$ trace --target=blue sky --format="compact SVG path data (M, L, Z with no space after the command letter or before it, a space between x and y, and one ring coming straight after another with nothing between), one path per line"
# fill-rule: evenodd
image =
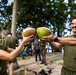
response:
M11 2L15 1L13 0L8 0L8 3L10 6Z

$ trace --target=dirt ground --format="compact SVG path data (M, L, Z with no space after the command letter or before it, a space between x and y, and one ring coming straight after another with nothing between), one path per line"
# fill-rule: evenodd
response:
M22 71L25 73L21 75L39 75L39 73L41 70L44 70L45 72L47 72L47 75L60 75L61 72L62 64L63 64L63 54L58 52L54 52L54 53L48 53L46 54L46 59L47 59L47 65L41 64L41 61L38 61L37 62L35 61L35 56L33 55L33 56L25 56L25 58L23 59L21 57L18 57L17 61L18 60L18 64L19 64L20 68L16 70L14 70L14 73L15 75L19 75L20 73L18 73ZM50 73L48 73L48 71L50 71ZM46 75L45 73L44 75ZM51 70L51 71L50 70Z

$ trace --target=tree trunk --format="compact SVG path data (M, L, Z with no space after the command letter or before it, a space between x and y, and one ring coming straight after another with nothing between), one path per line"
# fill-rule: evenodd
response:
M13 36L16 36L16 26L17 16L17 12L18 0L14 0L13 8L12 17L12 21L11 32Z

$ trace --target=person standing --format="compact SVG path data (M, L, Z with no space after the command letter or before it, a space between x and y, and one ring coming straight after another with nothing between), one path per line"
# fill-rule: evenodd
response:
M43 40L47 42L48 41L49 42L51 47L55 50L61 49L63 47L64 48L64 52L63 65L61 72L61 75L76 75L76 63L75 65L76 61L76 16L72 18L71 23L71 27L70 25L72 32L72 34L68 36L64 37L57 37L52 34L48 35L50 36L45 36L41 38ZM55 43L54 44L54 42L55 42Z
M4 45L11 48L16 49L16 48L18 44L19 43L17 38L12 36L12 33L10 31L4 39L5 41L4 40ZM17 60L17 58L14 60L9 62L9 75L13 75L13 70L20 68L19 67Z
M0 44L0 75L9 75L7 71L7 61L13 61L17 56L21 54L24 49L25 43L26 45L29 41L30 42L34 41L33 35L28 37L24 37L22 34L23 38L23 40L22 41L16 49L10 48L4 45ZM4 40L4 39L3 38L3 40Z
M43 64L47 65L46 60L46 51L47 53L46 46L46 42L45 42L41 40L40 44L41 46L41 50L42 60L41 64Z
M35 55L35 59L37 62L37 56L38 56L40 61L41 61L41 57L40 46L40 42L38 38L36 40L35 38L34 45Z

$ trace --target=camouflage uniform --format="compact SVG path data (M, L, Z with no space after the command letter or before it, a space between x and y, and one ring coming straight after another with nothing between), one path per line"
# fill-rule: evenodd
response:
M11 48L15 49L18 44L18 39L16 37L10 36L12 37L5 37L4 40L4 45ZM19 67L18 64L16 57L15 60L11 61L10 60L10 64L12 61L14 64L14 69L18 68Z

